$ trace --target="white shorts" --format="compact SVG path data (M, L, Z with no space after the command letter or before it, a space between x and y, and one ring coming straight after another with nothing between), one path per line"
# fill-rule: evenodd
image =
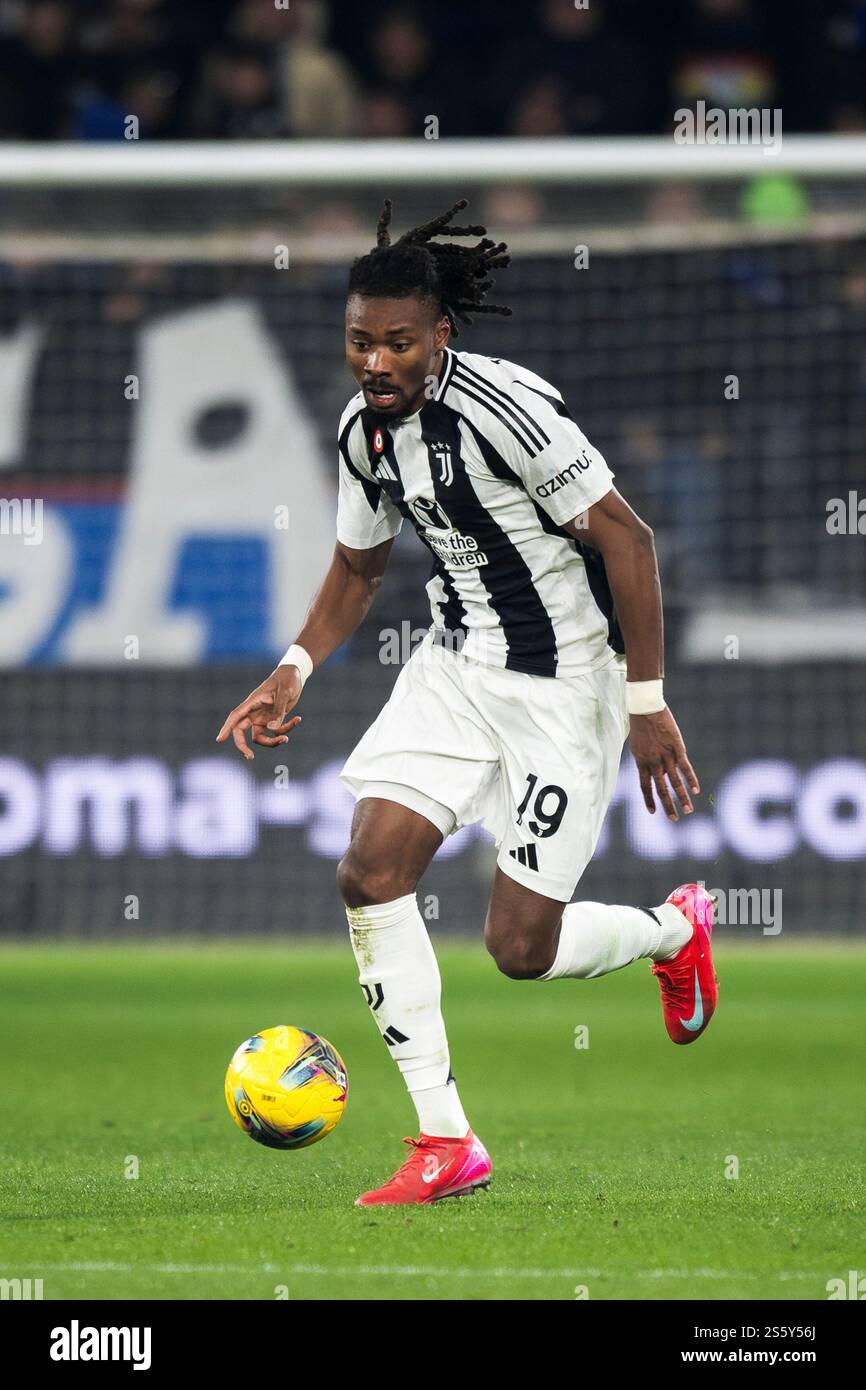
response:
M614 655L606 666L569 678L550 678L493 668L436 645L428 633L398 676L389 700L346 761L340 776L355 796L383 796L423 813L446 837L463 826L481 821L499 846L498 865L507 875L544 896L568 902L594 851L617 778L623 743L628 733L625 659Z

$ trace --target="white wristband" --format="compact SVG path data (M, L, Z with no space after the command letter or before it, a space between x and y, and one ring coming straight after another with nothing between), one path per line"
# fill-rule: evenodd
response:
M313 669L313 662L308 652L302 647L296 644L292 644L281 659L278 665L293 665L300 671L302 689Z
M626 691L627 710L629 714L644 715L659 712L665 708L662 679L635 682L626 682Z

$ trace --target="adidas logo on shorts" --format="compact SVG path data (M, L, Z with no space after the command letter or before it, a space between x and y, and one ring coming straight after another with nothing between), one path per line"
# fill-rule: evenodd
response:
M532 844L508 851L510 856L515 858L517 862L533 870L538 871L538 863L536 846Z

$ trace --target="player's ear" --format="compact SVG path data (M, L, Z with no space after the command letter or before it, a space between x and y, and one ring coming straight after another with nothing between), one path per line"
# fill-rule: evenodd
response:
M438 322L435 329L435 335L434 340L437 351L447 345L451 334L451 324L447 315L443 315Z

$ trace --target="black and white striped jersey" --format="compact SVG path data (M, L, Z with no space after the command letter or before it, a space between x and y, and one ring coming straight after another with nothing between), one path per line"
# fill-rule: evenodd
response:
M419 412L397 421L368 407L361 391L350 402L340 419L337 539L349 548L368 549L397 534L407 518L432 556L432 571L427 587L437 640L489 665L544 676L568 676L608 662L624 648L600 554L561 529L609 492L613 473L572 419L558 391L539 376L509 361L446 348L436 387Z

